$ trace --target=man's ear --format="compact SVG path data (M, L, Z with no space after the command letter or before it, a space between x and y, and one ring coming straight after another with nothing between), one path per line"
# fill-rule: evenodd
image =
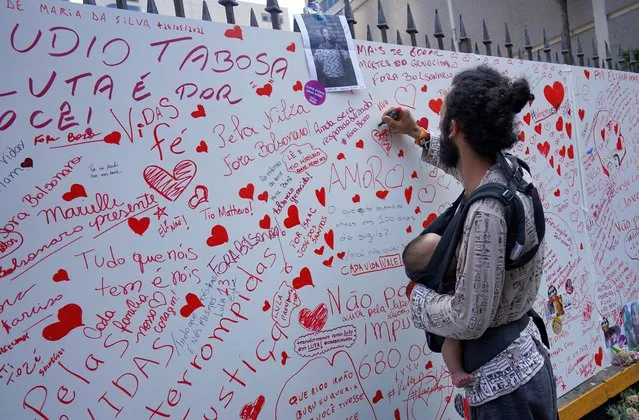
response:
M451 122L450 127L450 131L448 134L449 138L453 139L455 137L459 134L460 130L460 126L459 125L455 119L452 119Z

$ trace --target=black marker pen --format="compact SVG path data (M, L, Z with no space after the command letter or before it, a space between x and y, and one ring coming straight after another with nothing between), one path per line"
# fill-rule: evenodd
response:
M397 107L390 111L388 115L390 118L395 119L398 117L402 110L402 108L401 107ZM383 121L379 123L378 126L379 127L385 123Z

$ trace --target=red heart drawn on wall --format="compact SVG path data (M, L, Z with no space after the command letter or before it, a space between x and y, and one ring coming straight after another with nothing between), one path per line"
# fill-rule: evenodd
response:
M550 150L550 146L549 142L545 141L544 143L538 143L537 146L538 149L541 154L545 156L543 157L547 157Z
M616 145L616 149L620 151L623 149L623 145L621 140L621 136L619 136Z
M211 230L211 234L206 242L209 247L213 247L221 245L228 242L229 239L227 231L225 227L221 225L215 225Z
M434 213L430 213L426 220L425 220L422 225L424 229L425 228L437 218L437 215Z
M265 400L265 396L261 395L252 403L248 403L244 405L240 412L240 420L257 420L260 413L263 407Z
M567 154L570 159L574 159L574 150L573 145L571 145L568 147Z
M405 87L400 87L396 89L394 96L395 102L399 105L405 106L414 109L415 107L416 89L414 85L408 85Z
M310 286L315 287L310 270L305 266L300 272L299 276L294 278L292 282L293 288L297 290L303 288L301 287Z
M427 370L428 370L432 368L433 366L433 364L431 360L430 360L426 363L425 368Z
M584 74L587 79L591 78L590 77L590 71L586 69L584 69Z
M287 51L291 52L295 52L296 50L296 44L293 42L291 42L286 48Z
M566 152L566 148L565 145L560 149L559 154L562 158L565 157Z
M428 130L429 125L429 121L426 117L422 117L416 122L418 126L424 129L424 130Z
M529 154L530 152L529 148L527 147L526 146L525 154Z
M605 128L602 128L600 132L601 137L605 142L606 132Z
M268 202L268 198L269 196L268 191L265 191L258 195L258 200L261 201Z
M289 358L289 355L285 352L287 351L282 351L281 354L281 364L284 366Z
M524 131L520 131L519 135L518 137L519 141L524 142L526 137Z
M394 411L394 420L401 420L401 417L399 408L396 408Z
M337 257L341 260L343 260L345 256L346 253L343 251L337 253Z
M410 204L410 202L412 198L413 189L412 185L405 189L405 199L407 204Z
M414 210L415 214L419 214L421 213L421 209L418 205Z
M563 129L563 117L561 116L557 119L556 124L556 130L558 131L562 131Z
M203 185L197 185L194 190L194 194L188 199L188 204L191 209L196 209L200 204L204 202L208 202L208 188Z
M300 224L298 210L297 206L293 205L291 205L288 209L287 214L289 215L285 218L284 222L284 226L289 229L294 227Z
M203 140L202 139L196 148L196 152L199 153L208 153L208 147L207 143Z
M193 161L189 160L184 160L176 163L172 175L164 169L156 165L150 165L144 169L143 176L146 183L163 197L171 201L177 200L192 181L197 171L197 167Z
M323 265L327 266L328 267L332 267L332 265L334 257L332 255L331 257L323 261Z
M145 217L138 219L135 217L130 217L127 222L131 230L135 233L141 236L145 233L148 228L150 224L150 217Z
M327 245L332 249L334 249L334 233L332 229L329 230L329 231L324 234L324 238Z
M340 152L337 156L337 160L341 160L345 159L345 157L344 153L342 153Z
M363 149L364 147L364 141L361 139L360 139L356 142L355 146L358 148Z
M421 89L420 90L425 93L428 91L427 85L422 85Z
M407 233L411 233L412 231L412 226L408 226L406 229L406 231Z
M69 275L68 274L66 270L61 268L53 275L52 279L54 282L69 281L70 281Z
M236 25L229 29L228 29L224 32L224 36L228 38L231 38L243 40L243 36L241 27L237 25Z
M326 207L326 188L323 187L319 189L315 189L315 198L317 198L317 202L323 207Z
M270 229L271 225L271 220L269 215L265 215L259 222L259 226L262 228L267 230Z
M529 111L528 113L524 115L523 120L526 124L530 126L531 122L531 115Z
M198 296L192 293L187 293L185 297L186 303L185 305L181 307L180 312L181 316L185 318L189 317L195 310L199 308L204 306Z
M389 192L388 190L381 190L376 192L376 195L379 199L384 200L387 196Z
M560 197L561 193L560 189L556 189L554 192L554 196L556 197Z
M256 92L258 96L266 96L270 97L271 94L273 90L272 86L270 83L266 83L265 85L257 89Z
M359 194L355 194L354 196L353 194L352 201L354 203L359 203L360 201L360 196Z
M615 134L618 134L619 130L619 125L617 122L614 127L614 130Z
M43 338L49 341L57 341L63 338L74 329L83 325L82 318L82 310L80 306L76 304L68 304L58 309L57 316L58 321L45 327L42 331Z
M549 160L550 165L553 169L554 167L554 156L551 156Z
M571 140L572 132L572 124L568 122L565 125L566 133Z
M303 85L302 85L301 81L297 80L295 84L294 84L292 88L294 92L301 91L303 89Z
M564 97L564 88L562 83L558 81L555 81L552 86L546 85L544 89L544 95L548 102L556 109L558 109L563 101Z
M602 365L603 351L601 346L600 346L597 353L594 355L595 363L599 366L601 366Z
M439 114L440 114L441 108L443 104L443 100L440 98L436 99L431 99L429 102L429 107L434 113Z
M321 247L314 250L314 253L317 255L323 255L325 247L323 244Z
M557 172L560 177L561 175L561 165L558 165L557 168Z
M535 125L534 129L537 134L541 135L542 131L542 124L540 123L536 125Z
M114 131L109 134L105 136L103 141L108 144L114 144L119 145L121 137L121 136L120 132L116 131Z
M324 327L327 321L328 315L328 308L324 303L320 303L312 312L309 308L304 308L300 311L298 319L301 326L306 329L313 332L317 332L321 331Z
M30 158L23 159L25 160L19 165L23 168L32 168L33 166L33 162L32 158L28 157Z
M239 192L239 196L242 198L246 199L253 200L254 192L254 186L252 183L248 183L245 187L240 188Z
M270 303L268 300L265 300L262 309L265 313L266 312L271 308L271 304Z
M416 171L413 171L411 175L411 178L416 179L418 178L418 175Z
M83 185L79 184L72 184L69 192L67 192L62 195L62 199L65 201L69 202L77 198L83 197L87 198L87 194L85 189Z
M373 403L375 404L382 400L383 398L382 390L378 389L375 394L375 395L372 400Z
M585 109L579 109L578 112L579 117L582 122L585 116Z
M206 112L204 106L200 104L198 104L195 111L192 111L191 116L194 118L201 118L206 116Z
M398 157L400 158L404 157L404 153L403 149L400 149L398 153Z

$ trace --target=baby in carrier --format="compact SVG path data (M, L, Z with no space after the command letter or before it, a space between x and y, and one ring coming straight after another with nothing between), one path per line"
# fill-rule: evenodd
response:
M424 269L430 260L441 238L440 236L434 233L425 233L412 241L406 249L403 256L405 268L411 272L418 273ZM471 384L475 380L474 376L465 372L463 368L462 357L462 346L459 340L448 338L444 338L441 348L442 357L451 375L453 384L457 387L461 388ZM444 281L444 293L451 295L454 293L455 285L455 281L456 259L453 260L446 273Z

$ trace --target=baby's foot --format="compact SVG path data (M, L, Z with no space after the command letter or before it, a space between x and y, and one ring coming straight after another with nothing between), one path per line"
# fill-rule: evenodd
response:
M451 373L452 381L455 387L462 388L467 386L471 384L475 381L475 377L472 375L462 371L454 373Z

